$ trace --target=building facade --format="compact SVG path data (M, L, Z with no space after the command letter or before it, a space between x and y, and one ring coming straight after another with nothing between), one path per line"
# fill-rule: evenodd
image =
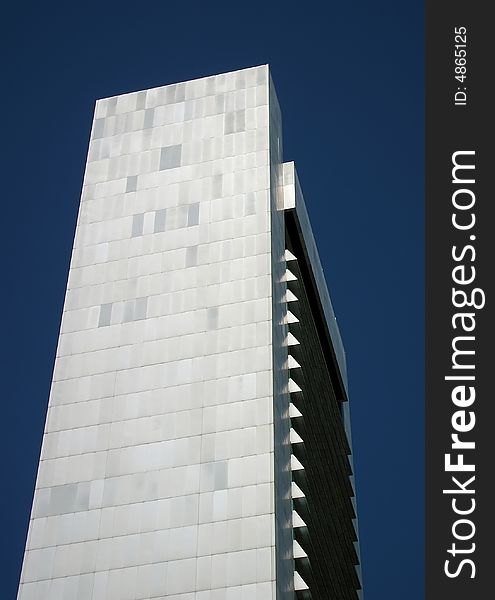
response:
M267 65L100 100L96 104L20 586L17 600L240 600L348 599L361 598L344 353L293 162L283 163L281 115Z

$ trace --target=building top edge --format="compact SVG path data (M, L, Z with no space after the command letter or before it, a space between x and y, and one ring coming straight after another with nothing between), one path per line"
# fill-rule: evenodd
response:
M175 86L179 86L189 84L201 84L201 82L217 78L228 77L233 77L242 74L246 74L251 71L252 72L261 71L265 70L267 74L270 72L270 67L268 63L257 65L220 73L216 73L211 75L193 78L188 80L173 82L148 88L138 89L120 94L114 94L109 96L105 96L95 99L96 103L109 100L113 98L120 98L144 92L151 92L160 90L164 88L169 88ZM268 82L268 78L265 74L263 83Z

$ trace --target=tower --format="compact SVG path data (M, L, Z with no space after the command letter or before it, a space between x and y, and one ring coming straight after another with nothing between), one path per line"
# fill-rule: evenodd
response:
M239 600L345 599L359 597L358 557L344 353L294 165L283 161L280 110L267 65L100 100L96 105L18 599L23 600Z

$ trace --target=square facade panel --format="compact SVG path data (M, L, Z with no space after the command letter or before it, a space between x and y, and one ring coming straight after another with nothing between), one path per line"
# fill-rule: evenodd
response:
M345 357L294 166L283 162L280 109L267 65L99 100L96 105L81 199L18 600L111 600L247 598L251 600L343 599L360 597L359 558L352 472Z

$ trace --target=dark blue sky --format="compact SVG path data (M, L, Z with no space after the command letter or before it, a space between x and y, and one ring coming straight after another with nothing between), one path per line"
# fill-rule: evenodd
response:
M423 11L421 1L357 0L351 2L139 3L131 2L23 3L3 14L3 153L2 220L3 292L0 296L5 338L2 346L4 429L1 438L2 598L15 598L35 478L94 103L95 99L269 62L284 116L284 159L295 160L347 352L349 371L364 581L367 600L417 600L423 596L423 98Z

